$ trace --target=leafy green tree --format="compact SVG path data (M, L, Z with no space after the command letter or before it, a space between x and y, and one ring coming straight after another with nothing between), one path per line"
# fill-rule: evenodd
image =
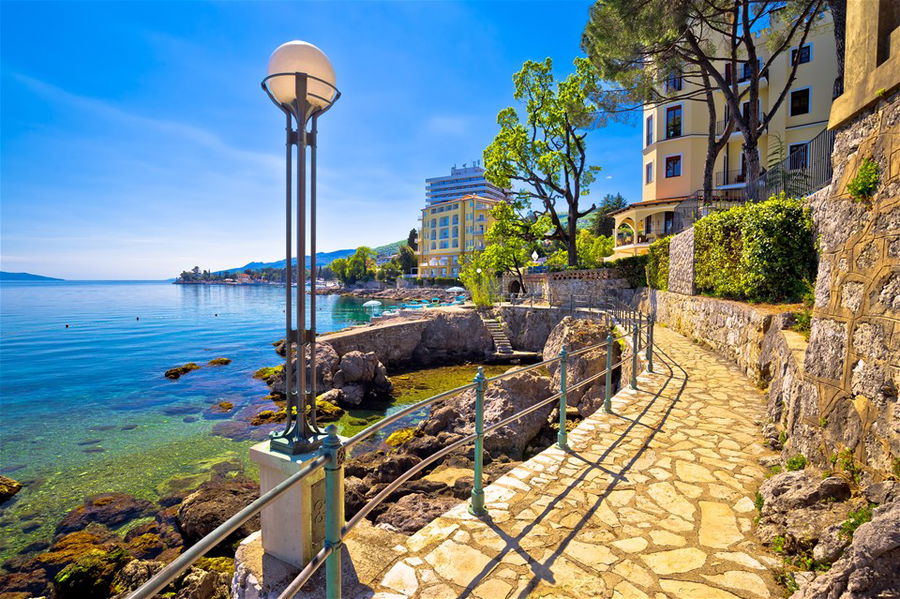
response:
M409 233L407 240L407 245L414 251L418 251L418 232L416 228L412 228Z
M481 309L492 306L497 294L496 272L484 252L477 252L473 254L468 254L463 257L459 274L459 279L470 293L474 304Z
M517 198L527 205L537 201L542 207L541 213L549 218L551 227L544 237L561 241L566 245L569 265L577 265L577 221L596 207L579 210L580 199L587 193L600 167L587 164L586 130L602 125L615 114L613 97L599 94L601 84L596 71L585 58L575 58L575 71L557 83L552 73L552 62L549 57L544 62L527 61L514 77L514 98L525 104L524 120L513 106L503 109L498 116L499 132L484 152L485 176L493 183L506 189L518 184ZM568 212L567 222L563 224L559 213ZM559 210L557 203L565 204Z
M608 215L613 212L629 205L626 199L619 193L614 195L610 194L606 194L591 216L592 220L590 226L591 233L596 236L612 236L614 225L614 218Z
M524 208L524 202L520 200L509 202L500 202L492 208L491 213L494 220L485 235L487 244L482 257L495 272L505 272L517 277L521 290L526 291L524 276L524 269L531 261L531 255L538 247L539 241L543 239L551 227L550 219L546 215L535 218L532 214L524 218L520 213Z
M652 105L676 98L662 84L678 76L689 83L680 97L705 100L709 114L707 167L704 180L704 196L711 194L712 163L729 138L732 126L741 132L749 180L756 181L760 175L759 139L775 116L794 82L800 56L799 52L791 59L786 79L777 82L768 80L768 70L794 47L802 46L825 7L825 0L600 0L593 6L581 44L602 77L615 82L629 93ZM726 129L720 136L716 135L716 115L713 91L723 94L727 108ZM761 83L766 78L768 103L767 112L761 113L759 103ZM768 47L765 60L760 56L762 48L758 46L764 39ZM761 27L769 27L768 36L757 37ZM749 109L744 111L741 106L746 100Z
M613 254L614 241L611 236L598 236L586 229L581 229L578 234L576 242L578 253L578 268L598 268L602 266L604 258ZM567 266L567 253L563 250L558 250L550 255L546 263L551 270L564 270Z
M415 252L415 248L410 245L401 245L398 253L396 257L401 271L402 273L407 274L411 272L418 264L418 259Z

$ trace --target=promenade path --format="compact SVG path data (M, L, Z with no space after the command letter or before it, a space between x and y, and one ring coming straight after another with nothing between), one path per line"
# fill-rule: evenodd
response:
M660 353L655 354L655 373L639 376L637 392L626 388L613 398L613 414L595 413L569 434L569 452L551 447L486 487L487 518L479 519L467 514L466 505L457 506L393 549L394 560L387 563L363 596L375 599L526 598L720 599L781 597L770 571L775 561L751 536L755 494L765 475L758 458L773 453L762 446L759 424L764 415L765 398L735 366L666 328L656 326L655 334Z

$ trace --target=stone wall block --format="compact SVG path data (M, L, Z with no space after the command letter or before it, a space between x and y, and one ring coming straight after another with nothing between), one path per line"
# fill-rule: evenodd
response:
M839 380L842 376L847 346L847 324L834 320L822 318L815 318L812 324L809 344L804 361L804 368L807 373L827 379Z
M668 291L686 295L695 295L695 278L694 231L692 227L687 230L674 236L670 241L669 250L669 262Z

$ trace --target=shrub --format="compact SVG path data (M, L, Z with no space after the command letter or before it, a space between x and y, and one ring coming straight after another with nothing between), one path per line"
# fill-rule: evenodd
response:
M840 534L848 540L852 539L855 530L865 523L871 521L872 517L872 504L866 504L858 509L849 512L847 520L841 524Z
M648 259L648 255L641 255L622 258L604 264L619 271L621 277L625 279L631 288L645 287L647 285L646 270Z
M671 236L667 236L652 243L649 248L646 272L647 280L649 287L660 290L666 291L668 287L669 261L669 249Z
M854 177L847 185L847 189L853 199L858 202L869 202L874 194L879 183L879 168L877 163L871 158L867 156L860 165Z
M817 263L814 232L810 211L801 200L781 195L764 202L740 206L705 217L695 223L695 276L698 291L714 296L755 301L792 301L800 297L806 288L805 281L814 279Z
M793 456L786 461L786 469L789 471L796 471L804 469L807 463L807 459L801 454Z

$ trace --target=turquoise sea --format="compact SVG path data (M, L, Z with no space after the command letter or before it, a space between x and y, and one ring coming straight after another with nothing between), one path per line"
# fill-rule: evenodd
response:
M61 516L91 493L123 490L152 500L167 492L173 477L202 476L212 463L225 459L246 463L246 449L253 442L236 442L209 434L216 421L204 418L204 409L223 400L239 405L269 393L265 384L251 377L256 369L281 363L270 343L283 336L284 288L263 286L177 285L164 282L69 281L65 282L3 282L0 286L0 472L26 483L23 491L0 509L0 563L32 543L47 539ZM369 321L371 314L361 306L363 300L333 296L318 296L317 321L321 333ZM164 378L164 370L191 361L205 366L174 381ZM230 357L232 364L209 368L205 363L216 357Z

